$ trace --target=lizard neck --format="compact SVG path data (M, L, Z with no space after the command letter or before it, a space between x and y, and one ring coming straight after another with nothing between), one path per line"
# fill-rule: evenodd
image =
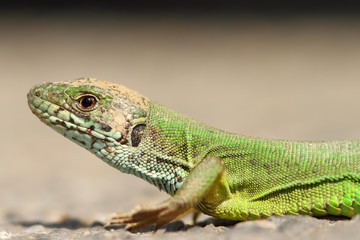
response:
M149 102L149 109L145 123L145 129L140 141L136 147L126 147L119 145L111 147L106 147L93 153L110 165L125 173L133 174L145 180L171 195L175 194L178 188L182 186L183 182L189 173L204 156L204 153L210 152L207 149L212 146L209 144L220 138L226 139L225 132L213 128L189 118L182 114L174 111L154 102Z
M193 168L204 158L211 155L218 155L222 152L226 152L226 148L230 145L235 145L237 146L236 150L239 151L243 142L256 138L229 133L209 126L186 116L173 110L153 102L150 102L150 113L148 119L146 132L143 147L148 149L145 151L151 151L160 156L166 156L173 162L179 164L183 167L189 169Z
M205 158L211 156L217 156L224 160L227 170L233 173L230 177L235 178L230 182L237 183L241 177L245 181L252 173L248 174L238 169L253 169L255 166L259 168L258 174L263 173L273 177L273 171L280 169L280 177L291 176L287 179L298 176L294 172L307 174L308 170L309 162L313 165L312 175L314 179L318 176L338 175L339 173L351 171L352 166L350 162L359 157L358 148L359 150L360 141L356 140L324 142L291 141L259 138L229 133L209 126L192 119L182 114L155 103L150 103L150 110L143 148L145 152L151 152L160 159L167 159L170 163L183 169L186 174L200 162ZM267 184L272 184L271 180Z

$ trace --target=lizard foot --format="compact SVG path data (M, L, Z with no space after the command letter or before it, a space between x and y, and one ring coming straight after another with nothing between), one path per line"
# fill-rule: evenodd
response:
M109 219L105 225L105 227L126 224L125 230L133 230L152 225L154 224L157 229L193 209L206 195L223 174L225 169L223 161L217 157L208 157L201 161L189 174L181 187L172 198L168 200L153 206L138 206L128 213L116 213Z
M111 216L106 222L105 227L126 224L125 230L134 230L152 225L154 224L156 229L158 229L164 225L170 222L187 211L188 209L184 207L180 204L169 201L153 206L138 206L129 212L125 213L116 213Z

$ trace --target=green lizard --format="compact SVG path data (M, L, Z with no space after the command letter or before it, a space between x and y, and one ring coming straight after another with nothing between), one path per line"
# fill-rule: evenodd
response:
M217 218L242 221L266 218L272 215L302 215L323 216L329 214L351 217L360 212L360 140L321 142L304 142L264 139L233 134L216 129L194 120L154 102L134 91L107 81L103 81L90 78L83 78L68 82L48 83L34 87L28 94L28 103L33 113L42 121L58 132L91 152L112 166L123 172L133 174L149 182L172 196L169 200L153 206L139 206L127 213L116 213L108 220L107 225L126 224L126 229L134 229L154 224L159 227L194 209Z

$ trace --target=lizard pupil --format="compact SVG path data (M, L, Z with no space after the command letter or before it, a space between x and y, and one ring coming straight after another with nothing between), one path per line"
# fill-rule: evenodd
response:
M88 109L94 107L95 103L96 103L96 99L92 96L85 96L80 99L80 103L83 108Z

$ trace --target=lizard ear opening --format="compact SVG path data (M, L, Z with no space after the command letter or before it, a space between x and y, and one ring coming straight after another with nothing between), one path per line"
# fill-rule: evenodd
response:
M140 143L143 136L145 132L146 125L144 124L138 124L132 128L131 137L131 144L133 147L137 147Z

